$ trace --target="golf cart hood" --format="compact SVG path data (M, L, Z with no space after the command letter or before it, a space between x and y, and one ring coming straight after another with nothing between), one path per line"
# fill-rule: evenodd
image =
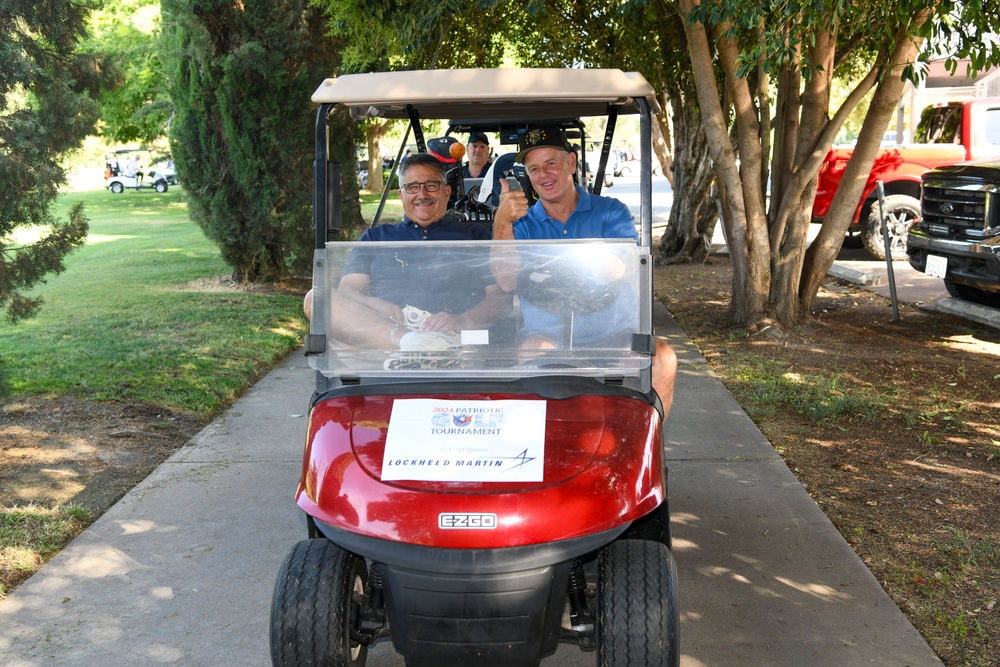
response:
M312 410L303 472L297 494L298 505L322 523L357 534L413 544L453 548L475 548L493 545L520 546L573 538L619 527L648 513L665 499L659 482L663 464L661 447L656 446L662 424L654 405L626 394L583 395L556 401L526 394L358 395L351 393L322 400ZM525 458L501 460L478 451L462 451L429 467L413 460L414 468L436 469L444 481L408 479L398 474L391 480L388 467L419 455L392 455L390 417L397 418L403 403L415 403L431 417L450 405L507 405L519 403L542 408L544 417L538 481L521 481L510 471ZM457 516L487 522L480 530L453 530L443 522ZM417 452L421 434L417 427L405 431L406 451ZM470 479L512 479L516 481L453 481L464 476Z

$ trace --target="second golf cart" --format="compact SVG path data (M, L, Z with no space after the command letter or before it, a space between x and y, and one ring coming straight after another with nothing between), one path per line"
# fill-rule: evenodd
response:
M121 149L105 155L105 188L116 194L120 194L127 190L135 190L152 189L159 193L167 192L170 184L177 182L173 172L172 160L157 162L153 151L141 149ZM144 165L156 162L150 166Z

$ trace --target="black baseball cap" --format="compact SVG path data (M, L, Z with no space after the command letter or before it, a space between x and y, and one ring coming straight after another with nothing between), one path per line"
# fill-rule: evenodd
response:
M543 147L553 147L569 152L573 151L563 132L557 125L540 125L528 129L523 138L520 150L515 157L515 161L523 164L523 160L532 149Z
M470 132L467 144L470 144L476 142L480 142L485 144L489 147L489 140L487 136L484 132L474 131Z

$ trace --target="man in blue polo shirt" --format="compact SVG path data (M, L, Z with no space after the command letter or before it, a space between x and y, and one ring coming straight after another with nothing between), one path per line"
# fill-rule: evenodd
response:
M331 305L339 309L351 308L350 317L339 316L336 320L350 326L350 330L336 332L349 343L388 348L400 347L403 337L414 331L403 312L405 307L426 313L420 320L419 333L427 335L418 343L427 345L434 336L441 348L456 345L459 332L468 329L486 329L502 315L510 300L494 282L485 248L426 248L419 241L489 240L489 233L483 226L466 222L446 215L450 189L445 182L444 167L432 154L413 154L400 168L400 190L405 219L398 224L374 226L361 236L360 241L408 241L407 247L357 247L352 252ZM306 298L306 315L311 318L311 291ZM411 335L407 341L413 346L415 337ZM364 340L356 340L363 333Z
M611 238L638 240L633 217L627 206L615 199L591 194L574 182L577 165L577 156L561 129L555 126L537 126L528 129L516 161L523 164L539 200L529 207L524 191L510 189L504 178L500 180L501 194L493 225L493 238L500 240ZM519 344L525 349L544 349L558 347L557 323L553 315L522 301L523 328ZM657 338L657 347L652 363L652 381L667 414L672 400L677 362L675 352L663 341ZM605 311L586 315L578 322L585 344L613 333L618 315L614 304ZM498 282L505 292L515 291L514 272L498 272Z

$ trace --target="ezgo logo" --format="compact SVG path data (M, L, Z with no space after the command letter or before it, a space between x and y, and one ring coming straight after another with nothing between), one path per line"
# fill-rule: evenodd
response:
M438 525L442 529L482 529L491 530L497 528L498 522L497 515L492 513L440 513Z

